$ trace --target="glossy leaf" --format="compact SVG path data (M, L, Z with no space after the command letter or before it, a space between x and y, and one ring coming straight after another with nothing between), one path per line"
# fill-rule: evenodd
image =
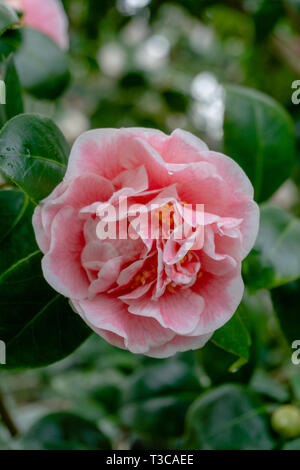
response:
M248 360L245 364L245 359L241 358L237 360L235 355L228 351L216 346L212 340L203 348L196 352L200 364L214 385L230 382L238 382L248 384L257 366L257 362L261 359L265 345L269 340L270 332L268 326L270 322L270 317L274 316L271 299L268 291L262 290L250 296L245 288L244 296L237 312L251 339L251 345L249 348L249 355ZM228 345L230 340L228 339Z
M67 300L53 291L44 279L40 269L41 255L38 251L24 258L0 275L0 336L6 344L7 368L29 368L45 366L62 359L72 352L91 334L90 330L74 312L69 306Z
M0 1L0 36L8 29L13 26L19 23L19 19L17 14L16 13L7 3Z
M59 412L47 415L40 419L30 430L23 441L27 444L27 448L34 450L111 450L111 445L108 439L99 429L96 424L77 414L69 412Z
M290 398L290 394L287 386L279 382L262 370L257 370L251 380L250 387L251 389L262 396L266 397L274 401L274 400L280 403L286 403Z
M188 413L187 418L187 436L185 448L204 450L268 450L272 449L274 444L268 428L266 413L257 397L245 388L238 385L227 384L215 389L204 394L193 404Z
M264 288L271 289L300 278L300 220L287 212L279 208L270 206L265 206L261 208L261 216L259 233L253 250L248 257L244 264L244 277L248 288L252 291Z
M19 190L11 189L9 190L0 191L0 228L2 232L0 239L0 275L10 268L21 259L25 258L38 250L32 226L32 218L34 207L27 197Z
M24 210L25 202L26 198L24 194L20 191L16 190L4 190L0 192L0 243L8 236L21 217Z
M300 340L299 308L300 302L300 281L298 280L272 290L271 294L275 311L276 311L282 331L290 344L295 340ZM291 354L294 352L291 348Z
M107 370L103 370L98 367L91 361L87 364L88 368L83 372L78 362L75 357L77 367L70 371L65 376L63 381L58 380L53 383L53 391L59 395L63 399L68 400L72 395L72 401L79 407L91 416L98 416L104 413L111 414L116 414L120 406L123 395L123 391L125 386L125 379L123 374L112 368ZM95 346L94 351L101 355L102 351L101 347L103 342L99 337L95 335ZM76 357L80 359L83 357L80 350ZM115 351L112 346L111 352Z
M243 358L237 358L237 356L215 345L211 340L205 347L197 351L196 355L200 366L211 383L215 386L223 383L232 382L248 383L253 371L254 364L251 355L249 362Z
M6 87L6 105L3 106L4 110L4 115L5 120L8 120L15 116L24 112L23 100L21 87L18 74L16 70L13 55L10 55L7 59L4 64L4 79Z
M239 312L237 311L234 315L229 322L215 332L212 338L213 343L219 347L241 359L237 362L241 365L249 360L249 351L251 344L251 338L247 329ZM235 362L232 366L234 370L236 366Z
M224 133L224 151L239 163L250 179L254 187L256 201L263 201L269 198L291 174L295 160L295 140L293 122L285 110L271 98L257 91L239 86L226 86Z
M257 8L254 13L253 17L256 31L256 36L257 40L261 42L266 40L267 36L272 32L276 24L280 19L284 11L282 2L278 1L274 2L270 2L269 0L262 0L257 3Z
M0 45L0 57L3 59L8 58L11 54L16 52L20 46L22 39L21 30L22 29L18 28L16 29L10 29L5 32L6 33L1 36Z
M3 128L0 133L0 169L6 178L8 178L26 193L32 202L36 204L42 199L46 197L62 179L65 172L68 150L67 144L62 134L55 124L49 119L39 115L29 114L24 114L11 119Z
M179 435L183 432L183 427L185 415L188 407L197 396L201 389L192 367L176 359L172 359L159 365L146 367L134 374L128 385L128 389L127 393L124 397L124 404L121 414L122 422L128 427L143 435L151 436L153 439L159 437L166 439Z
M44 279L41 270L41 255L36 244L31 222L33 206L26 196L19 190L0 191L0 212L1 218L0 227L3 231L0 243L0 339L6 343L7 368L21 368L38 367L50 364L63 358L72 352L91 334L90 330L68 305L68 301L53 290Z
M15 57L16 65L22 85L29 92L40 99L55 99L63 93L68 85L70 80L70 76L68 68L68 61L65 52L54 43L50 38L39 31L27 28L21 29L21 43L16 53Z

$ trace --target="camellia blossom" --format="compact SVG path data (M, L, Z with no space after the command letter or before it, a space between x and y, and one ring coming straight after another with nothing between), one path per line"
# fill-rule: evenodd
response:
M34 210L33 223L38 244L43 253L42 267L45 278L54 289L69 298L73 308L93 330L113 345L138 353L159 358L172 356L175 352L201 348L214 333L232 317L242 298L244 287L241 275L241 263L254 244L258 232L259 216L258 206L253 200L253 188L249 180L237 163L227 156L209 150L204 142L187 132L178 129L169 136L157 130L137 128L123 129L103 129L88 131L78 138L73 147L64 179L44 201ZM117 212L118 223L125 221L136 237L102 239L97 235L101 214L100 208L120 205L120 198L127 198L127 208ZM166 213L171 214L170 237L150 238L148 226L133 223L132 204L143 204L145 211L152 215L152 203L159 204L161 221ZM200 204L204 209L203 217L197 222L191 209L188 223L193 229L180 239L174 236L182 221L184 206L193 207ZM199 245L198 234L204 234L204 242Z
M68 33L68 20L61 2L60 0L6 0L7 3L16 10L22 12L22 21L24 25L42 32L48 36L62 48L67 49L69 44Z

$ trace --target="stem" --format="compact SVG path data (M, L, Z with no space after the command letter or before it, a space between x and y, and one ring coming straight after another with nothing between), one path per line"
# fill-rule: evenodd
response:
M11 416L9 411L6 406L2 392L0 391L0 416L2 419L3 424L5 425L9 432L12 437L16 437L19 433L18 429Z

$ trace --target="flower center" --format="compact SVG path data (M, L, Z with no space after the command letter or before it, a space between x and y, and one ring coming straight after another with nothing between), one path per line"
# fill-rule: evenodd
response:
M145 267L144 265L144 269L135 276L131 285L132 288L134 289L141 286L145 285L147 281L147 283L152 281L156 279L157 273L157 268L155 262L156 261L152 259Z

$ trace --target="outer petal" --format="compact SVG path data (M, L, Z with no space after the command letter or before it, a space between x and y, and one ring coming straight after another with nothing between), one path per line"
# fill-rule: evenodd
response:
M65 296L74 299L78 299L87 297L89 284L86 272L81 264L81 253L84 246L83 227L83 222L77 217L74 209L68 206L61 209L55 217L52 225L50 250L44 257L42 261L42 266L44 277L55 290Z
M213 333L194 337L192 336L186 336L176 335L172 340L160 347L151 349L147 355L154 358L166 358L171 356L178 352L184 352L190 350L195 350L203 347L206 343L211 337Z
M178 142L184 150L186 156L188 155L189 160L198 161L205 161L214 165L218 172L218 174L238 192L245 195L247 197L252 199L254 194L253 186L245 173L239 165L231 158L223 154L206 150L204 150L203 142L191 133L178 129L172 134L178 138Z
M174 337L174 333L170 330L161 327L156 320L148 318L142 318L129 314L124 303L119 300L103 295L99 295L92 301L86 300L73 302L74 307L93 330L101 336L103 331L111 332L118 337L124 339L124 347L135 353L146 354L150 349L161 346L169 341Z
M43 205L48 201L58 197L66 190L66 186L62 181L52 192L50 195L41 202L39 206L36 207L33 216L33 220L32 220L36 238L38 244L42 252L44 253L48 251L50 246L50 230L45 228L43 218L44 218L43 209ZM54 215L56 215L56 211Z
M78 177L70 181L63 183L52 192L45 200L41 202L42 210L42 224L46 234L50 232L52 222L55 216L62 207L70 206L79 211L79 210L95 201L104 201L111 196L113 189L113 185L106 179L100 176L92 174L86 174ZM58 193L57 188L60 188Z
M192 134L177 129L167 138L163 147L162 152L164 156L164 160L169 163L176 164L184 163L185 164L191 163L199 161L199 157L198 153L191 152L189 147L186 143L186 139ZM209 150L206 144L200 139L196 137L197 141L197 149L202 152L203 151L207 151Z
M86 132L77 139L72 149L66 174L65 179L87 173L93 173L104 176L110 180L117 178L119 174L125 170L132 170L144 165L147 172L151 189L167 186L168 181L168 170L164 161L160 155L144 140L137 136L135 132L130 129L99 129Z
M41 206L37 206L34 211L32 222L34 230L37 243L40 249L43 253L45 253L49 250L50 244L50 234L45 231L42 222L42 211Z
M244 290L244 286L241 274L241 267L239 265L234 272L224 276L215 276L205 272L203 276L191 289L197 292L204 298L205 306L201 315L197 326L191 335L195 336L212 333L229 321L232 316L241 302Z

